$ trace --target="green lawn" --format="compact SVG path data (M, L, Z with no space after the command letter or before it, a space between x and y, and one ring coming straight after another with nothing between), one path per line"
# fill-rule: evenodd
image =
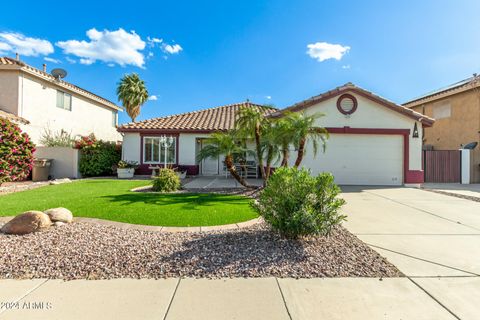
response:
M77 217L90 217L136 224L170 226L207 226L228 224L250 220L257 217L256 213L249 207L249 199L242 196L210 194L185 193L169 194L141 193L128 191L133 188L147 185L148 181L131 180L93 179L58 185L53 185L7 195L0 197L0 216L6 216L15 215L28 210L44 210L55 207L66 207Z

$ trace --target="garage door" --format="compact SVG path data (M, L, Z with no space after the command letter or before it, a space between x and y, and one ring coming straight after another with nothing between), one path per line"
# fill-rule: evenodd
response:
M315 159L313 157L311 148L308 148L307 153L302 164L305 167L310 168L313 174L317 174L321 172L331 172L335 177L336 184L353 185L401 185L403 182L403 137L398 135L372 135L350 134L331 134L327 144L327 148L324 154L320 150Z

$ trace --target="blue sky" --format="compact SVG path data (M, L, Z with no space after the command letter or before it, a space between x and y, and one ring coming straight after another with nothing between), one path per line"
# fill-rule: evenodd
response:
M55 67L66 68L69 74L66 80L116 102L115 85L124 73L137 72L146 82L150 94L158 97L144 105L139 119L143 119L243 101L274 104L278 107L284 107L348 82L352 82L398 103L465 78L480 70L480 20L478 16L480 1L377 1L247 1L139 1L127 4L97 0L77 2L57 1L23 1L19 11L3 10L0 14L0 55L14 56L14 51L22 51L21 60L39 68L46 62L49 70ZM119 122L129 121L128 115L121 113ZM307 54L309 44L312 54Z

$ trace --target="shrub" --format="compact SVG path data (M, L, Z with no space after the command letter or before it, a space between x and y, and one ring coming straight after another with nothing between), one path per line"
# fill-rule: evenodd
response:
M121 147L112 142L106 142L101 140L97 140L93 134L92 135L83 137L75 142L75 147L81 150L81 155L79 165L79 170L82 175L86 177L109 175L113 174L113 167L120 161L121 155Z
M30 140L29 136L20 129L17 125L6 119L0 118L0 185L4 182L23 180L28 176L32 168L33 162L33 154L35 150L35 146Z
M340 191L339 187L335 184L333 176L329 173L323 173L313 178L306 169L300 169L283 167L276 170L269 180L267 185L256 201L252 203L253 208L271 225L273 229L288 238L295 238L308 235L328 235L334 226L339 224L347 217L338 213L339 208L346 202L342 199L336 198Z
M71 135L71 134L66 131L62 129L59 131L55 132L48 128L46 128L42 134L40 141L41 144L47 147L72 147L74 142L74 140Z
M153 182L153 190L161 192L170 192L178 190L180 187L180 179L175 171L166 167L165 169L160 169L158 177L155 178Z
M130 161L120 160L117 165L116 167L119 169L129 169L131 168L136 169L139 167L138 162L134 161Z

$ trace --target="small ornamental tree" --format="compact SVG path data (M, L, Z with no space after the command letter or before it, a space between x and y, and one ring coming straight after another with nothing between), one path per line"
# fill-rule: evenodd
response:
M34 156L35 146L31 141L28 135L21 130L17 125L6 119L0 118L0 183L12 181L18 181L27 178L32 168Z

